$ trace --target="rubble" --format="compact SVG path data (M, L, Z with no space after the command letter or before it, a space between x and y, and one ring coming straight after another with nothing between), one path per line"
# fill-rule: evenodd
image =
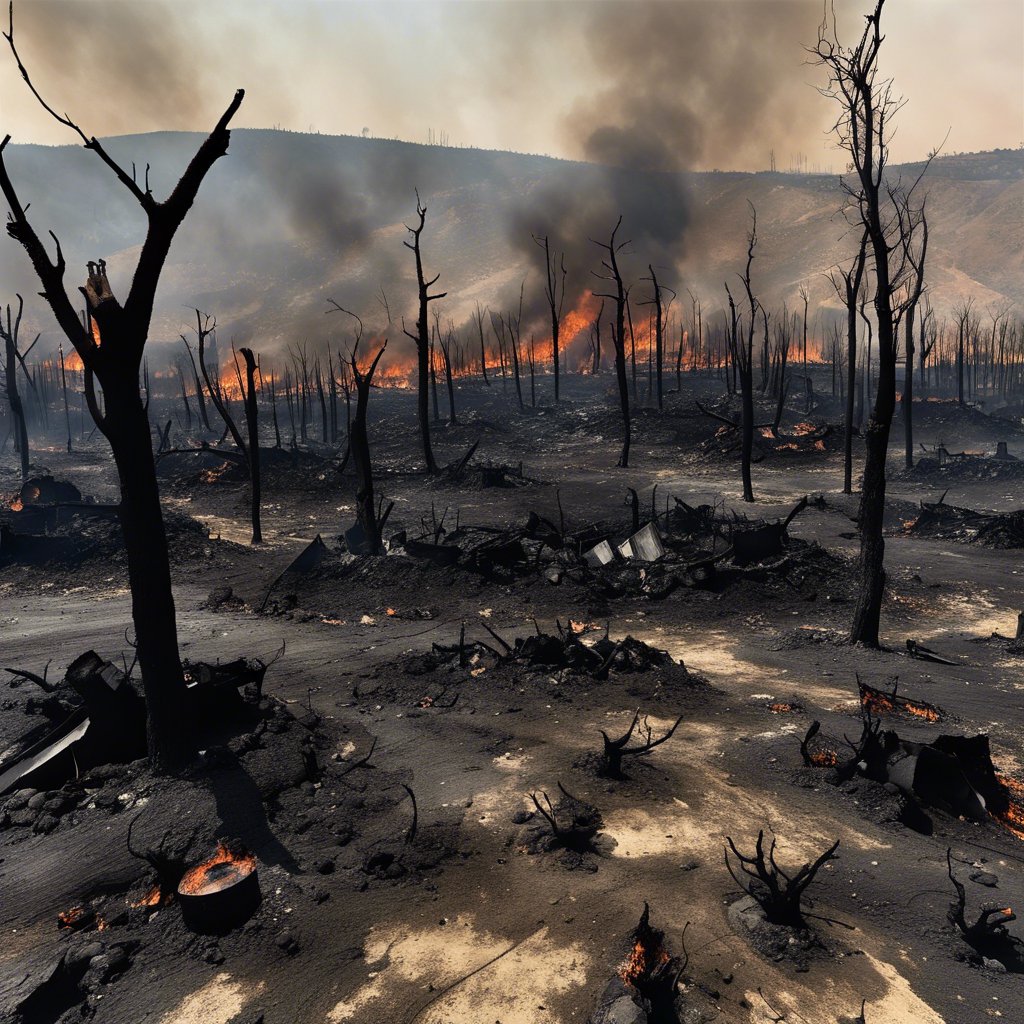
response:
M950 540L972 544L979 544L1000 549L1014 549L1024 547L1024 509L1006 513L986 513L950 505L941 500L934 503L921 502L920 513L916 518L904 524L904 531L908 536Z

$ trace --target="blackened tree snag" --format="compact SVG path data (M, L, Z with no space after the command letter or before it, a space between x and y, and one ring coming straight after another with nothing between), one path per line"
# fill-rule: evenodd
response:
M358 339L352 351L350 364L356 391L356 408L350 431L350 445L357 476L356 502L357 508L357 519L366 537L367 549L373 554L379 554L382 547L381 532L382 526L375 501L372 467L367 430L367 412L370 390L374 373L387 345L386 339L371 361L367 370L363 373L359 368L357 359Z
M833 286L845 305L847 314L847 383L844 416L844 494L852 494L852 457L854 412L857 372L857 327L858 301L867 259L868 234L865 230L861 237L857 255L849 269L841 269L829 275Z
M920 247L916 254L911 252L910 258L913 266L913 275L910 287L910 295L907 303L904 327L905 368L904 383L901 399L905 431L905 469L912 470L914 466L913 453L913 386L915 343L914 336L916 311L923 291L925 266L928 242L928 227L924 207L922 203L921 216L921 238Z
M834 12L828 5L812 56L826 71L829 80L821 92L838 103L841 110L833 129L842 147L849 153L854 174L842 180L850 220L862 226L870 241L874 274L874 303L878 333L879 367L875 401L865 432L866 456L859 519L861 542L859 591L850 633L850 640L877 648L881 607L885 586L883 523L886 487L886 461L894 411L897 357L896 331L907 300L906 289L914 238L920 228L923 206L913 198L924 172L908 187L886 176L893 119L903 103L893 95L891 81L879 79L879 54L882 43L881 18L885 0L878 0L858 43L852 49L839 43Z
M484 385L491 386L487 373L486 348L485 342L484 321L486 310L481 309L479 302L477 302L473 316L474 321L476 324L479 338L480 358L481 371Z
M18 314L12 319L12 310L9 303L6 308L6 324L0 316L0 338L4 343L5 351L4 374L3 378L4 388L14 427L14 442L19 455L22 481L27 480L30 472L29 459L29 443L24 406L18 386L17 377L18 364L24 357L19 348L19 335L24 303L23 298L18 294ZM68 449L70 452L70 435Z
M438 342L441 350L444 366L449 405L449 415L448 426L454 426L458 425L456 410L453 378L452 351L454 344L454 329L450 324L445 335L438 334Z
M611 234L609 243L596 243L608 253L608 258L601 262L606 272L601 278L614 283L615 291L610 294L599 294L600 298L613 300L616 304L612 332L616 371L623 422L623 445L618 465L623 468L628 468L631 438L629 385L626 370L625 343L625 325L628 290L624 284L618 263L618 255L629 243L616 243L616 235L623 220L620 216Z
M239 351L244 361L245 369L245 381L243 391L244 406L247 426L248 443L246 452L250 478L251 498L252 545L262 544L261 513L261 478L256 373L257 361L251 349L242 347Z
M727 837L725 861L728 870L734 881L758 903L770 923L799 928L805 925L801 904L803 894L812 883L823 865L834 858L840 842L839 839L812 863L806 863L791 876L774 860L777 841L773 835L767 854L764 849L764 830L759 830L753 856L742 855L737 849L731 837Z
M62 343L59 343L58 348L61 377L62 388L67 434L67 450L70 454L72 450L72 436L68 398L67 380L63 347ZM191 415L189 411L188 415L190 427L191 421ZM188 404L186 398L186 410L188 413Z
M175 188L161 203L111 158L97 139L87 137L77 124L49 107L34 88L14 46L13 11L6 37L24 79L47 112L78 134L86 148L96 153L141 206L149 222L128 296L123 304L112 294L103 263L91 263L83 292L87 306L87 323L84 327L64 287L65 260L57 237L50 232L56 248L53 260L30 221L8 173L4 155L9 136L0 143L0 185L9 209L7 233L24 247L43 288L42 292L63 332L84 362L87 400L97 425L110 443L119 476L121 494L120 519L125 542L137 646L146 699L148 751L156 769L174 769L188 762L195 750L186 708L186 688L179 655L166 534L162 517L148 418L141 394L139 376L160 276L174 236L193 204L204 177L216 161L227 152L230 136L228 127L245 94L239 90L213 130L198 149ZM104 412L100 412L95 387L98 380L104 396Z
M416 227L405 226L413 238L413 242L403 241L404 245L414 252L418 291L418 310L415 335L403 327L403 332L416 343L418 359L418 382L417 408L426 472L431 475L438 472L431 445L428 402L430 362L430 330L428 320L428 303L444 298L447 293L430 294L429 289L439 280L439 273L428 281L424 275L421 248L421 236L424 228L427 209L416 192L418 223Z
M650 281L652 285L653 295L650 303L644 304L654 304L654 339L655 373L657 406L659 411L663 411L663 373L664 351L664 331L668 308L675 297L675 292L659 283L653 265L649 265ZM682 336L680 340L679 358L677 362L677 387L679 382L682 341ZM667 307L663 301L663 291L668 291L672 294Z
M219 376L219 366L215 366L211 374L207 359L207 340L212 337L215 339L216 319L196 309L197 323L196 329L198 341L199 362L208 393L236 447L248 466L247 446L230 410Z
M550 312L552 336L552 352L554 379L554 395L556 404L560 396L560 325L565 299L565 285L567 273L564 258L564 250L560 256L552 256L548 235L541 238L534 235L534 240L545 252L545 295Z
M672 726L660 737L654 739L653 728L645 715L642 721L639 708L634 715L628 729L624 735L613 740L604 730L600 730L603 740L603 748L600 774L617 779L623 778L622 761L624 757L641 756L648 753L655 748L670 739L682 721L682 716L679 716ZM637 737L636 743L632 748L628 744L635 733Z
M333 311L342 312L353 318L356 325L354 342L347 363L355 386L356 396L356 410L348 425L348 452L352 457L355 465L357 481L356 498L357 522L363 534L363 552L374 555L382 552L382 530L391 507L381 516L376 502L367 425L368 402L374 374L387 346L387 338L370 362L365 372L359 369L358 352L363 333L363 323L358 315L342 306L333 299L328 299ZM342 370L346 364L341 362Z

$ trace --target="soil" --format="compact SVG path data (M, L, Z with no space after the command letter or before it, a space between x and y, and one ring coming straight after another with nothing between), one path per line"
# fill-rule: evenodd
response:
M662 519L667 556L655 565L594 569L525 537L526 565L438 565L403 551L355 559L339 541L354 520L354 481L338 447L313 443L274 455L264 476L264 545L248 546L248 486L232 472L183 464L162 469L183 657L208 661L275 657L263 689L226 720L206 722L203 759L181 778L154 777L143 762L94 769L50 792L8 795L0 832L0 1020L263 1024L567 1024L589 1020L625 961L645 902L673 957L686 955L680 1020L829 1024L863 1014L869 1024L1024 1020L1024 979L978 958L948 922L947 847L966 890L969 921L986 902L1014 908L1024 899L1023 839L999 820L967 821L930 807L931 836L902 824L892 792L859 776L837 785L831 770L803 766L798 743L814 719L836 741L861 733L857 678L942 708L941 723L901 717L884 723L909 741L987 733L999 775L1024 781L1024 650L1005 640L1016 633L1024 552L905 530L924 500L987 513L1018 510L1017 476L937 466L905 474L894 431L882 651L845 643L856 584L856 498L843 495L839 428L820 447L800 439L835 422L839 401L788 410L778 439L762 438L753 472L756 503L742 503L737 453L696 405L722 394L718 379L686 375L662 412L638 409L631 468L616 469L619 427L611 377L566 377L561 407L517 410L512 389L471 380L457 386L460 425L435 427L437 461L456 462L479 439L474 471L461 482L418 474L411 391L374 391L370 433L380 492L395 505L385 532L473 548L490 528L524 533L531 511L583 538L630 535L629 487L638 491L641 524L679 498L718 528L688 533L686 516ZM83 650L130 664L130 597L116 533L93 524L86 550L0 566L1 664L58 679ZM241 841L256 857L263 902L247 924L216 937L187 930L177 901L135 908L155 883L153 868L127 849L133 820L132 846L171 846L183 866L207 858L222 837ZM809 891L807 929L795 937L746 926L733 908L744 897L723 863L726 835L745 851L769 827L779 839L778 862L795 868L841 841ZM944 404L921 415L916 434L923 445L1024 456L1019 423ZM505 653L538 633L596 644L630 636L670 655L675 664L612 662L605 674ZM784 551L741 568L724 558L710 584L687 577L695 557L724 552L736 517L773 524L807 495ZM69 480L99 503L117 501L116 476L100 438L33 452L33 470ZM31 681L4 687L0 745L9 750L62 710ZM623 780L600 775L601 731L621 736L639 708L658 737L683 716L672 739L623 764ZM530 794L558 806L560 784L600 819L593 841L576 848L554 841ZM281 573L318 534L328 554L311 572ZM949 666L908 656L909 637L954 663ZM20 488L10 459L0 471L0 494ZM82 928L60 928L58 913L85 908Z

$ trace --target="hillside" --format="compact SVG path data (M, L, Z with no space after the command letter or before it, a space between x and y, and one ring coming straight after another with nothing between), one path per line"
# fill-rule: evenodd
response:
M808 287L814 305L835 303L823 271L845 256L853 242L838 212L841 197L835 177L715 172L685 176L649 175L535 156L261 130L235 130L228 156L214 167L172 251L159 298L153 341L172 341L188 325L190 305L214 312L229 335L267 349L305 337L315 342L342 325L323 318L328 295L365 314L369 324L383 325L383 308L373 297L383 285L394 317L409 312L413 289L411 255L402 245L418 188L429 209L424 245L426 267L448 292L443 315L461 323L477 301L496 309L516 301L525 274L527 312L540 314L539 252L530 232L552 232L569 251L570 288L575 294L593 285L600 252L589 238L606 238L619 212L625 214L621 238L632 240L626 270L634 281L647 274L646 266L678 267L677 281L701 294L708 309L717 308L724 281L741 265L751 200L759 212L759 245L754 284L769 303L794 302L800 285ZM1002 152L940 158L929 171L931 241L929 279L935 306L943 311L970 293L983 305L1005 298L1024 305L1024 152ZM61 239L71 269L101 256L107 259L116 291L122 296L145 224L140 210L95 157L79 147L9 146L9 170L42 233L52 227ZM171 185L201 138L182 132L110 139L109 150L127 166L152 164L151 181L158 196ZM38 289L19 246L6 238L0 248L5 292L34 296ZM28 326L55 335L52 323L32 297Z

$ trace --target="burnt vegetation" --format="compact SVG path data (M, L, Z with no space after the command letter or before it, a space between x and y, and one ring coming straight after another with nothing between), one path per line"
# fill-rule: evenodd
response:
M1021 709L1014 697L1024 638L1018 579L1024 550L1024 326L1018 253L1006 242L1024 169L1018 150L896 161L895 132L912 115L896 89L887 0L870 0L861 20L824 3L817 27L801 4L601 4L581 14L583 39L608 88L574 100L569 129L586 164L452 146L443 126L426 143L235 128L246 94L239 88L208 131L99 138L67 113L52 63L21 47L24 25L65 39L44 6L3 33L31 111L76 142L73 151L0 142L0 189L7 211L0 332L0 847L8 954L0 965L0 1018L17 1024L217 1018L236 1022L531 1019L612 1024L869 1021L909 1009L922 1019L1019 1005L1024 946L1011 927L1024 892ZM827 106L839 174L768 150L766 171L703 171L795 121L814 119L772 81L778 53L809 42L804 55ZM141 67L189 12L157 25L147 5L121 5L124 58ZM80 109L89 120L120 102L97 88ZM810 858L791 866L767 820ZM739 80L757 80L767 98L740 102ZM541 4L525 20L565 17Z

